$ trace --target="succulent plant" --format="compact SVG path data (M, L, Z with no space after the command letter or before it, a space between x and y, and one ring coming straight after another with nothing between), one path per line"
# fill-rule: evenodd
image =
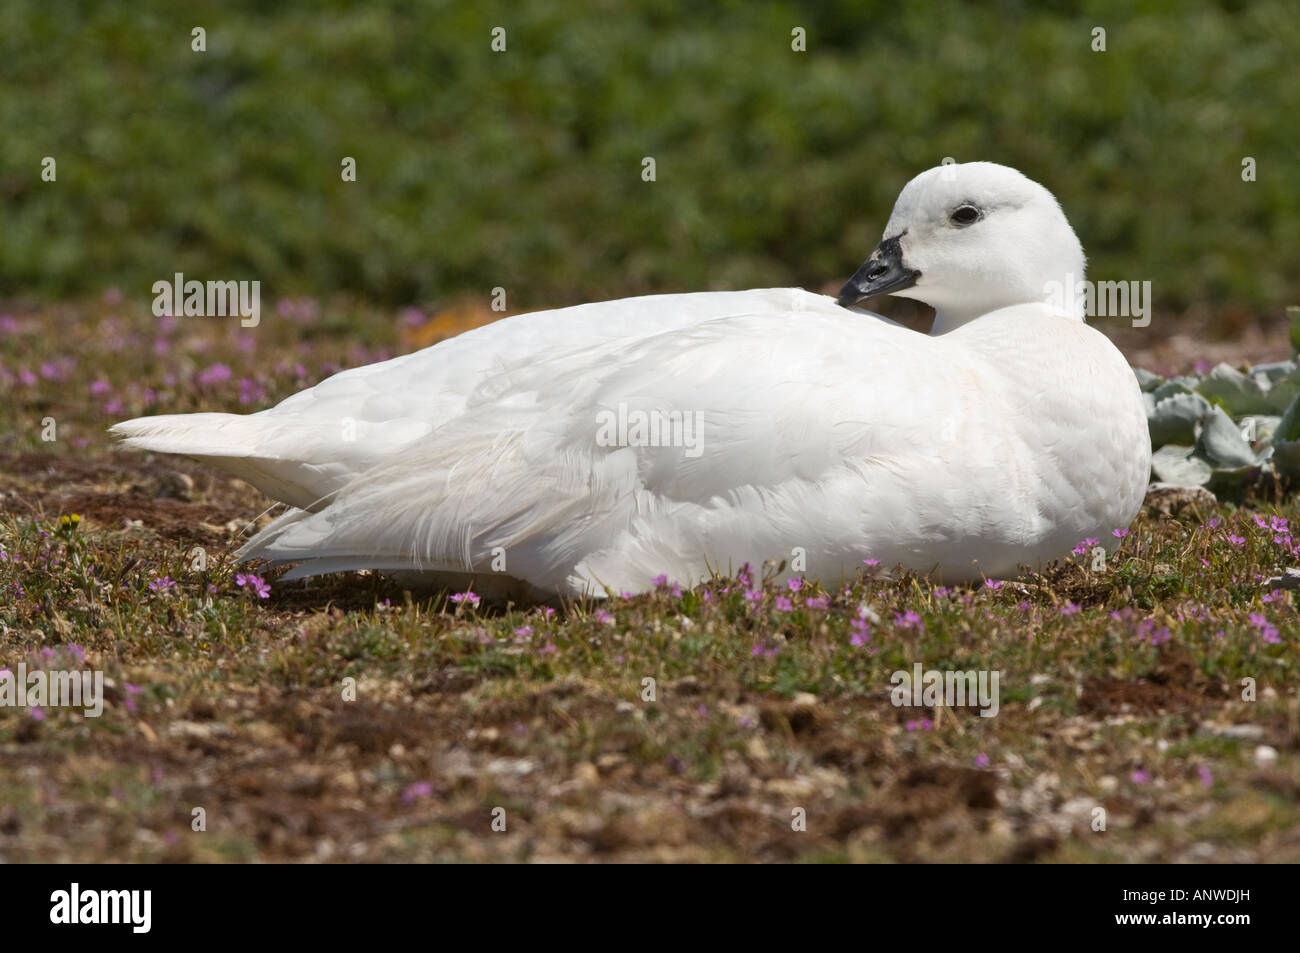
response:
M1167 379L1144 369L1135 369L1146 408L1153 453L1151 470L1160 482L1181 486L1204 486L1215 491L1239 486L1265 470L1291 478L1300 478L1300 364L1293 360L1250 366L1244 372L1222 362L1202 376L1180 376ZM1300 307L1287 308L1293 349L1300 352Z

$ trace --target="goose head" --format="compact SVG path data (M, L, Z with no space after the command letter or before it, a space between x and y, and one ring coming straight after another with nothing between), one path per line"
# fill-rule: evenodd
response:
M1085 257L1078 239L1052 193L1013 168L987 162L941 165L917 175L904 187L895 204L879 247L842 288L837 301L850 308L867 298L887 294L911 298L932 306L937 313L931 334L941 334L989 312L1012 305L1048 302L1054 281L1059 289L1084 279ZM1066 301L1066 316L1082 319L1082 310Z

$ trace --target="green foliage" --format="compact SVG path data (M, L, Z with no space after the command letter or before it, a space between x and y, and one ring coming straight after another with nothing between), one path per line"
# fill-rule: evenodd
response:
M1144 395L1153 450L1153 469L1158 480L1177 485L1231 488L1264 469L1292 479L1300 478L1300 365L1294 360L1252 366L1244 373L1222 362L1200 377L1181 377L1166 381L1146 370L1135 371Z
M198 278L261 278L267 295L352 293L389 305L511 289L511 307L536 308L641 291L838 283L874 247L900 186L946 156L1010 163L1054 190L1083 239L1095 279L1151 279L1158 308L1219 301L1270 306L1300 290L1289 252L1300 246L1300 177L1290 116L1300 115L1300 23L1289 0L1131 4L957 4L725 2L689 11L659 0L576 6L404 2L89 4L67 0L11 0L0 37L0 189L6 216L0 235L0 297L47 299L119 285L133 299L176 270ZM507 52L492 52L490 29L507 28ZM342 157L356 158L358 181L340 181ZM42 157L57 159L57 182L40 180ZM791 29L807 29L807 53L791 51ZM641 181L642 157L657 159L657 181ZM1257 160L1257 182L1241 181L1243 156ZM207 30L207 52L191 50L193 27ZM1091 50L1095 26L1107 29L1107 51Z

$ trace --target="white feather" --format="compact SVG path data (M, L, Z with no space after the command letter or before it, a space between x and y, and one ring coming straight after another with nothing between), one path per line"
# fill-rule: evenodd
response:
M203 414L130 421L113 428L130 446L208 459L296 507L250 540L240 556L297 565L291 576L364 568L425 573L435 582L460 573L553 594L647 589L659 574L689 585L710 574L774 559L828 583L855 575L865 557L936 571L949 580L1002 575L1059 557L1085 536L1113 543L1110 530L1128 525L1140 505L1150 467L1145 418L1136 379L1110 341L1074 316L1055 313L1026 291L1083 264L1077 241L1050 194L1011 169L971 163L949 183L932 169L905 189L885 237L902 232L905 258L925 263L914 294L949 302L929 337L796 288L634 298L509 318L412 355L342 373L255 416ZM610 445L601 426L623 408L699 422L698 446L680 430L676 446ZM929 219L966 194L990 194L1010 210L964 236L928 231ZM1015 237L1037 222L1054 256L998 265L1011 240L995 231L1003 220ZM972 289L970 300L997 307L964 309L945 273L969 284L982 268L991 287ZM356 440L343 439L350 419Z

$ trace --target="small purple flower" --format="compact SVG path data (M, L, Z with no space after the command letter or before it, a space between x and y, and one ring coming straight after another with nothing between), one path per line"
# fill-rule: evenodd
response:
M775 600L775 606L778 611L785 612L789 612L793 610L793 604L789 598L782 596L777 596Z
M1171 640L1171 630L1167 627L1161 627L1161 628L1151 632L1148 638L1148 642L1153 646L1158 646Z
M153 579L148 585L148 589L156 593L164 592L174 587L177 583L168 575Z
M822 595L817 597L808 598L805 603L808 608L825 609L829 606L829 595Z
M261 400L265 397L265 391L263 387L254 380L247 378L241 378L238 383L239 393L239 403L246 405Z
M787 580L787 587L791 593L799 592L803 585L803 579L800 577L792 577Z
M1073 555L1081 556L1085 555L1092 547L1097 545L1099 541L1095 538L1085 538L1076 545L1072 551Z
M251 588L258 597L264 599L269 598L270 592L270 586L259 576L252 574L237 573L235 579L237 586Z
M450 601L456 605L467 604L473 607L477 607L481 601L480 597L471 591L457 593L450 596Z
M1060 610L1060 614L1064 616L1071 616L1081 611L1081 607L1077 604L1073 602L1070 602Z
M986 768L990 765L990 760L986 753L981 752L975 757L974 762L977 768Z
M1263 613L1250 613L1250 623L1259 630L1262 638L1265 643L1272 644L1278 644L1282 641L1279 636L1277 627L1272 624Z
M1128 535L1129 531L1127 528L1118 528L1112 530L1112 535L1118 539L1122 539Z
M420 781L411 784L404 790L401 796L403 803L410 804L420 798L431 796L433 792L433 786L431 782L425 781Z
M1149 782L1150 778L1149 774L1140 768L1133 771L1131 775L1131 781L1135 784L1141 785Z
M1246 541L1244 537L1238 536L1234 534L1229 534L1226 539L1234 548L1239 547Z
M908 610L904 613L896 614L894 622L896 627L906 629L910 629L919 632L924 631L924 624L919 614L912 610Z
M220 383L230 379L233 375L231 368L223 363L217 363L203 370L197 377L197 382L201 385L208 385Z
M856 647L862 647L870 640L871 630L870 626L865 619L859 618L854 618L850 624L853 633L850 638L850 645Z
M1197 772L1201 783L1204 788L1210 788L1213 783L1213 776L1208 766L1203 763L1197 765Z

